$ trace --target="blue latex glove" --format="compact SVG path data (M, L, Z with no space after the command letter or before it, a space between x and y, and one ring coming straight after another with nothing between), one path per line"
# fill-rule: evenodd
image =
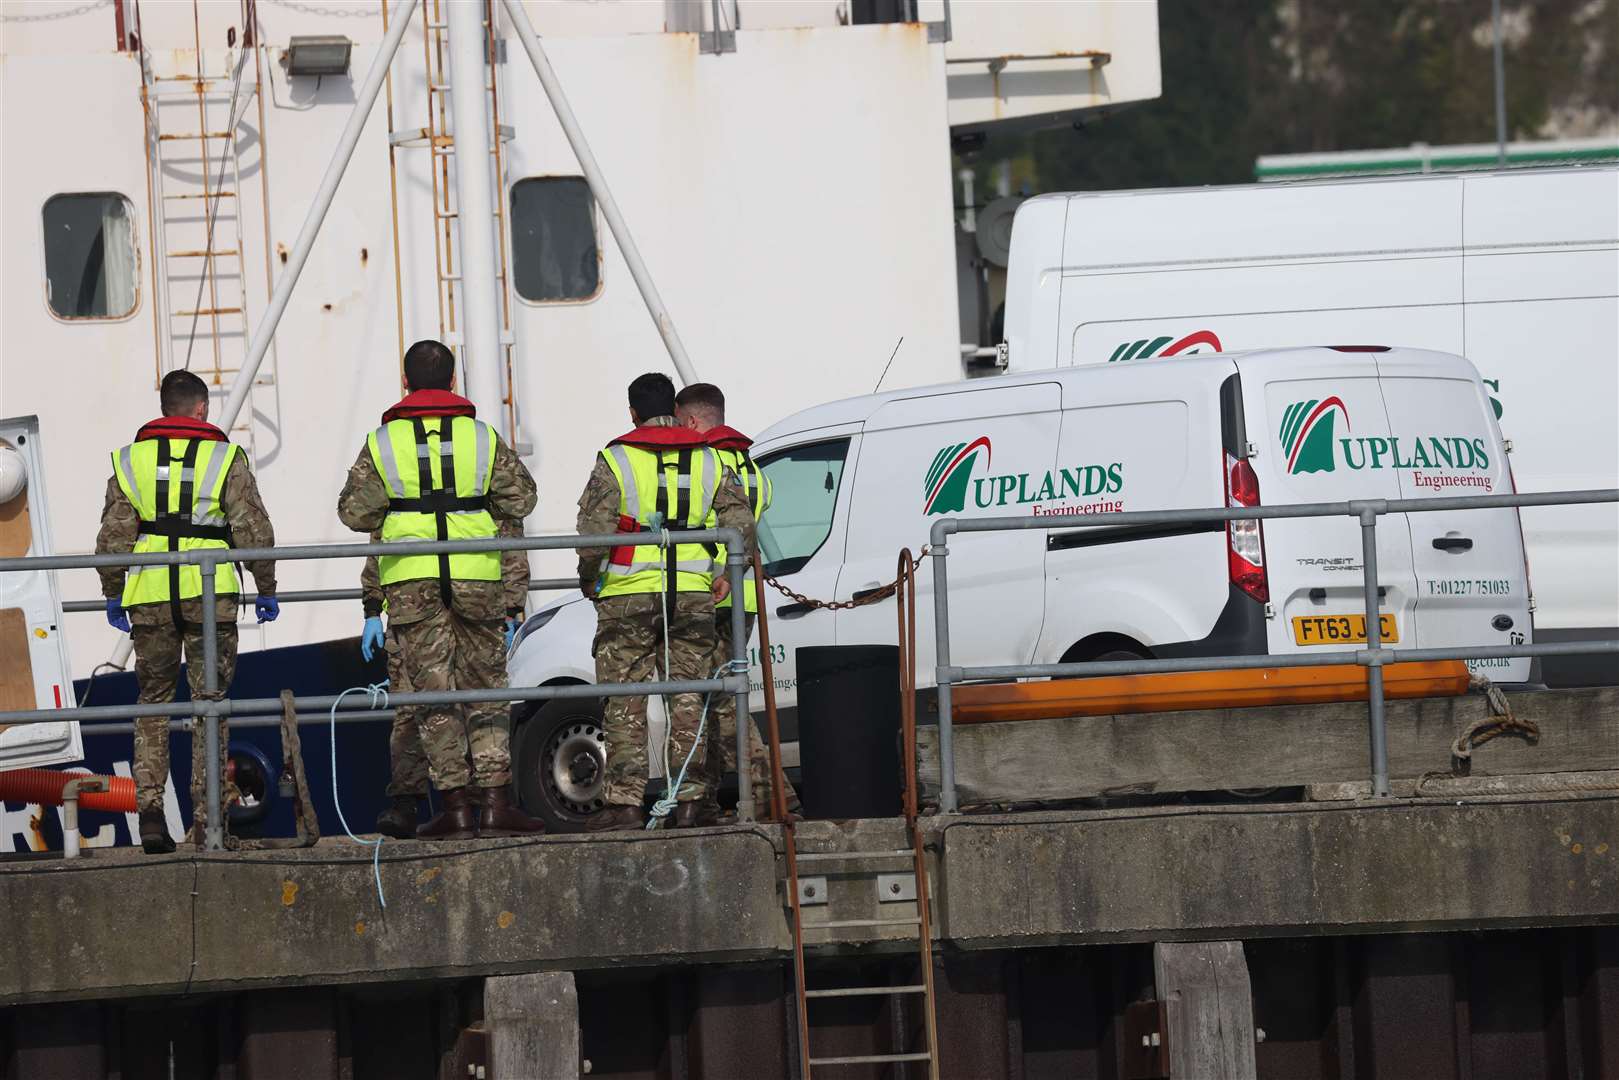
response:
M509 654L513 646L516 635L520 627L522 621L519 617L509 616L505 622L505 646Z
M260 624L275 621L279 614L279 604L276 598L272 596L258 596L255 601L255 611Z
M127 614L119 598L108 598L106 602L106 615L109 625L116 629L126 633L131 632L131 625Z
M382 649L384 644L384 630L381 618L376 615L365 619L364 626L361 637L361 650L363 659L368 662L372 660L378 650Z

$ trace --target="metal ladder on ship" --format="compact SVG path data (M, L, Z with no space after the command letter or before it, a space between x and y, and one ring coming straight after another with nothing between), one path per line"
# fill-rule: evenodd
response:
M149 207L154 252L153 281L159 373L181 367L195 371L220 394L228 390L229 377L240 372L250 334L241 194L240 128L248 106L262 94L262 76L249 4L242 6L244 33L229 74L223 77L205 74L197 0L193 0L194 70L185 74L157 75L143 39L139 52L149 180ZM257 460L252 394L230 434ZM196 109L196 130L163 131L162 112L176 108ZM196 278L195 298L177 309L170 293L171 282ZM253 387L275 385L274 362L261 365ZM183 361L174 355L181 336L176 320L190 320L183 333L187 348ZM196 364L199 329L206 325L205 363ZM196 189L178 162L188 164L198 162ZM250 48L253 53L253 82L243 83ZM199 151L177 157L170 147L194 145ZM222 104L228 112L218 129L209 128ZM229 221L229 234L220 245L221 218ZM258 138L262 179L264 147L262 131ZM222 297L234 278L234 295Z
M391 148L426 145L433 157L430 163L436 284L440 340L460 353L463 337L456 320L456 283L462 279L454 248L455 224L460 215L459 204L452 199L455 144L450 118L447 46L448 22L443 10L449 0L427 0L421 5L427 101L427 125L414 129L393 131L391 72L389 78L389 136ZM516 136L513 128L501 124L498 84L498 44L492 0L484 0L484 25L487 47L488 81L482 89L488 97L492 125L491 152L494 157L495 192L493 215L500 261L497 276L501 315L500 336L509 431L516 432L515 397L513 390L513 333L507 250L505 144ZM387 4L383 2L383 19L386 26ZM399 229L395 206L395 233Z
M940 1080L929 888L925 854L919 822L916 762L915 686L915 560L908 548L900 552L895 592L898 613L902 763L905 778L903 806L909 849L798 853L795 830L785 811L785 779L780 768L779 736L775 713L774 684L763 584L765 577L757 552L754 556L754 574L759 596L759 631L773 776L772 816L783 824L786 871L785 892L791 912L794 952L794 979L800 1080L844 1065L891 1064L903 1071L912 1063L927 1062L929 1080ZM914 927L921 982L901 985L811 988L807 985L799 872L800 863L888 864L909 858L915 876L917 913L914 917L835 920L816 924L815 929ZM881 1054L816 1057L812 1051L808 1007L811 1000L835 998L922 997L924 1050Z

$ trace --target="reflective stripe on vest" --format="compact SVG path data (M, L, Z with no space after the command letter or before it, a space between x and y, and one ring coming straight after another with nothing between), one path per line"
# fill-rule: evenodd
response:
M671 532L709 527L714 494L722 472L714 451L703 447L655 450L615 443L601 452L619 484L620 532L655 531L651 524L657 514ZM605 580L597 595L604 596L669 592L705 592L711 589L716 566L713 545L698 543L673 543L671 562L669 554L655 542L615 547L605 567Z
M136 510L142 524L133 553L226 549L232 546L222 506L222 491L239 447L225 441L159 438L138 441L112 453L113 471L123 493ZM176 626L184 627L178 608L180 601L199 598L202 593L200 566L186 565L129 567L121 603L126 607L164 602L172 604ZM240 584L234 565L220 562L215 571L216 594L239 594Z
M479 539L497 536L497 526L487 507L497 436L487 424L470 417L395 419L372 432L367 439L368 450L390 496L390 508L380 533L383 542ZM501 553L492 551L434 555L379 556L378 563L380 583L384 586L411 580L439 579L444 603L450 605L452 581L500 581Z
M770 504L772 491L769 480L758 465L754 463L746 451L738 450L717 449L716 453L724 467L735 477L748 501L756 524ZM745 611L750 614L757 614L757 598L751 562L745 573L744 600ZM721 544L718 557L720 573L724 573L725 548ZM731 607L732 597L728 595L715 606L722 610Z

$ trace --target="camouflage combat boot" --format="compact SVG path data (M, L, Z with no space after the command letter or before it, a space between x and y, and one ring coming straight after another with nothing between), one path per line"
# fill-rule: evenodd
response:
M481 788L482 802L478 830L480 837L530 835L542 833L546 827L542 821L527 814L512 802L508 787Z
M391 805L380 814L377 820L377 831L383 835L397 839L415 839L419 814L419 797L411 795L397 795L392 798Z
M443 792L443 810L427 823L416 829L415 838L429 840L453 840L470 839L476 836L478 818L469 798L468 788L464 787Z
M164 812L159 811L141 811L139 817L139 832L143 850L148 854L168 854L176 851L176 846L169 833Z

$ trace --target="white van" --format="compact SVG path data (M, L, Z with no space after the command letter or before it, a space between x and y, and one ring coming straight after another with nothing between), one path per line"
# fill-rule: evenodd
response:
M1619 168L1590 166L1202 188L1043 195L1021 204L1015 217L1006 290L1006 361L1009 374L1073 365L1134 363L1148 357L1290 346L1303 342L1368 342L1462 353L1479 368L1513 455L1517 483L1525 492L1619 487L1619 433L1612 419L1619 396ZM1619 636L1619 507L1598 505L1525 509L1523 519L1539 605L1536 620L1542 641ZM1545 681L1554 685L1613 682L1619 669L1602 656L1544 660Z
M1460 356L1417 350L1346 345L1182 357L1132 364L1066 368L854 398L805 410L765 431L753 450L775 492L759 533L768 571L801 595L846 601L893 579L899 549L920 550L939 516L1079 515L1141 510L1480 494L1513 490L1503 441L1479 374ZM1327 652L1364 639L1360 525L1348 516L1225 525L1128 526L958 535L950 541L952 659L961 664L1042 663L1110 658ZM1395 648L1504 644L1532 640L1532 607L1517 513L1509 509L1393 515L1379 520L1378 555L1384 634ZM599 709L594 702L557 702L531 715L518 734L519 775L526 803L555 820L558 796L584 811L594 797L590 753L599 753ZM828 612L777 595L768 598L779 706L794 737L797 647L895 641L892 603ZM510 665L514 685L591 680L592 605L574 597L549 606L528 622ZM918 618L918 683L931 686L934 652L931 617ZM1529 660L1491 661L1483 669L1498 682L1527 679ZM919 575L919 611L931 611L931 574Z

